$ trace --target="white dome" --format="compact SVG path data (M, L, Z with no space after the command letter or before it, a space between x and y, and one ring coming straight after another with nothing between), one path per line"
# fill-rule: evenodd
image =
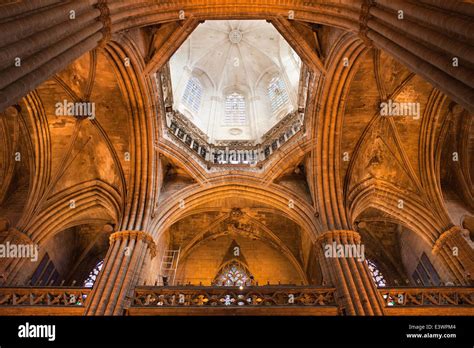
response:
M209 136L211 142L223 140L246 140L256 142L284 116L296 109L300 69L300 60L284 39L270 23L262 20L244 20L240 21L208 21L200 25L196 29L172 57L170 65L175 110L179 111Z

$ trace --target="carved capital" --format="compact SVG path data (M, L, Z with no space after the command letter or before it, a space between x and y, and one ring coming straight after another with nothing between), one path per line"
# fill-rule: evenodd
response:
M114 233L110 235L109 239L110 245L117 241L120 241L126 239L130 240L134 239L137 241L142 241L146 243L149 247L152 258L156 255L156 245L151 235L145 232L141 231L120 231Z
M437 254L446 244L449 241L451 241L458 236L462 237L462 232L460 227L458 226L453 226L441 234L436 241L434 245L432 250L433 254Z
M1 231L0 234L0 240L8 241L20 244L34 244L33 240L27 235L23 232L14 228L10 228L7 230Z
M335 240L339 238L340 239L346 239L354 243L359 244L361 243L361 238L359 233L355 231L349 230L331 230L333 231L329 231L325 232L317 237L316 242L317 243L331 243Z
M10 117L14 117L18 116L21 111L21 107L18 105L14 105L7 107L4 112L5 115Z

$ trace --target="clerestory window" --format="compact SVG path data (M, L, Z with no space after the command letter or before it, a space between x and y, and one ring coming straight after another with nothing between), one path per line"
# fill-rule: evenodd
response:
M246 123L247 119L246 110L246 106L245 97L239 93L235 92L228 95L225 100L225 110L224 125L242 125Z
M184 92L183 99L183 104L187 106L191 110L196 113L199 111L200 106L202 97L202 93L203 89L201 84L199 80L195 77L191 77L188 81Z
M285 84L283 80L279 76L275 76L270 82L268 86L268 96L270 100L272 112L275 114L285 105L288 103L289 99Z

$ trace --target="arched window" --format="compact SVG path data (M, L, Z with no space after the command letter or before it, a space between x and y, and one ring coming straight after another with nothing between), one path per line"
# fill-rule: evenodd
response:
M102 267L104 261L102 260L95 265L93 269L90 273L88 277L84 282L84 287L91 288L92 288Z
M246 108L245 97L241 94L234 92L234 93L227 95L225 102L225 114L224 123L227 125L242 125L246 123Z
M218 286L248 286L252 285L252 280L251 276L246 268L238 262L233 261L222 268L214 280L214 284Z
M370 272L374 281L378 288L379 287L385 287L386 285L386 281L383 275L375 263L371 260L367 259L366 261Z
M285 84L279 76L275 76L270 82L268 86L268 96L270 100L272 111L275 113L287 103L289 99L288 94L286 90Z
M191 77L188 81L184 92L183 99L183 103L194 112L198 112L200 107L202 95L202 86L199 80L195 77Z

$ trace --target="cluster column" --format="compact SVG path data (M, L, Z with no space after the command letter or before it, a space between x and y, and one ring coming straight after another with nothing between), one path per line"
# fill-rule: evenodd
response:
M474 269L474 253L471 247L463 236L463 232L459 226L453 226L448 230L441 234L434 246L432 251L434 255L438 255L454 276L457 283L463 285L473 285Z
M348 230L336 230L323 233L317 240L317 246L318 256L322 269L324 278L329 279L336 288L337 300L341 305L343 313L347 315L383 315L382 307L382 303L375 286L364 258L360 235L357 232ZM340 254L337 250L348 249L362 251L362 255L350 255Z
M91 294L86 303L85 315L121 315L127 303L127 299L131 294L135 285L137 284L141 268L145 260L149 257L153 258L156 253L156 246L152 238L148 233L141 231L123 231L114 233L110 237L110 246L102 269Z
M6 257L0 261L0 286L10 286L25 282L26 281L24 269L26 268L25 261L32 262L29 258L23 258L18 255L15 257ZM39 249L35 243L24 233L14 228L10 228L0 232L0 242L6 250L8 245L12 245L16 246L21 245L27 246L30 248L35 248L37 253L39 253ZM22 270L23 268L23 272L19 272Z

